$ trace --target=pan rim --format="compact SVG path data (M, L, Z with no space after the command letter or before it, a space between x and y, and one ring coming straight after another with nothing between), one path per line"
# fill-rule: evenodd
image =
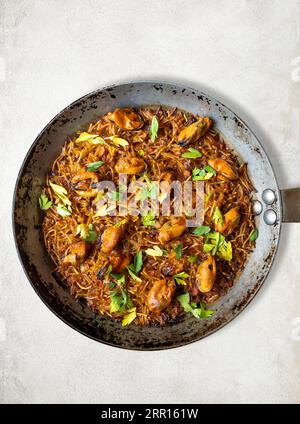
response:
M70 103L54 116L37 135L26 154L18 172L14 187L12 203L12 226L14 242L18 256L27 279L34 290L48 309L67 325L81 334L89 338L105 345L127 350L140 351L157 351L177 348L182 347L203 339L221 329L228 324L242 312L251 302L255 297L265 282L270 272L276 256L281 237L282 221L282 202L280 194L280 190L274 168L268 155L254 131L247 125L243 119L229 107L219 100L207 92L174 82L158 80L136 80L113 84L93 90ZM278 193L279 212L278 221L279 230L276 242L268 268L260 282L244 304L225 321L218 326L208 331L204 334L191 340L180 342L174 345L155 347L139 347L123 346L115 343L102 340L78 328L72 323L62 316L50 305L47 302L39 292L36 286L32 281L21 253L18 243L15 214L17 198L17 193L21 178L36 145L47 129L50 128L57 118L76 104L98 94L102 91L111 89L122 86L136 85L137 84L161 85L194 91L210 98L226 109L233 115L252 133L267 159L269 165L270 165Z

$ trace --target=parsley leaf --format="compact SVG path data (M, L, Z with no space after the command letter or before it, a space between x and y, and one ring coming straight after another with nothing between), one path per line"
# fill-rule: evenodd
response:
M94 230L94 228L92 224L88 224L90 225L88 226L85 224L79 224L77 227L77 229L76 234L80 234L81 238L86 241L89 242L93 242L97 239L98 235Z
M224 236L218 232L211 232L206 235L204 244L203 249L205 253L209 253L209 252L213 255L217 254L220 258L221 259L229 261L233 260L232 259L232 246L231 242L227 242Z
M180 303L184 311L184 312L188 313L191 312L195 318L199 318L197 319L209 317L214 314L214 311L206 309L205 303L201 302L200 303L199 307L198 305L194 303L190 303L190 297L189 293L185 293L177 297L177 299Z
M154 142L157 136L158 129L159 127L158 120L156 116L153 116L151 124L149 131L149 135L152 142Z
M42 193L39 198L39 205L42 210L48 210L52 205L52 201L49 200L47 196L43 193Z

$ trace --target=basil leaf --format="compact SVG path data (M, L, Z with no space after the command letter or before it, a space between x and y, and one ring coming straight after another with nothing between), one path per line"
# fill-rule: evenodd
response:
M211 231L211 228L208 226L198 226L200 227L196 227L196 228L193 232L194 235L199 236L207 234Z
M98 162L93 162L86 165L87 166L87 170L90 172L94 172L95 171L105 163L102 161L96 161Z
M157 117L155 116L153 116L151 124L149 131L149 135L152 142L154 142L157 136L159 126Z

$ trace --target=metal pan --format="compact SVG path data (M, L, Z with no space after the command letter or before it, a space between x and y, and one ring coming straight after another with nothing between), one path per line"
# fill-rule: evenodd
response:
M254 297L266 279L276 253L282 221L300 221L300 189L280 190L270 162L262 146L250 128L233 112L220 102L205 93L185 87L165 83L147 82L135 82L110 87L95 91L76 101L62 111L43 129L34 142L26 156L19 173L16 184L13 205L13 224L16 246L25 272L34 289L47 306L66 323L83 334L103 343L122 348L142 350L153 350L171 348L194 342L218 330L240 313ZM243 162L248 162L249 174L257 190L257 198L263 210L256 218L260 235L254 252L250 255L245 267L231 290L213 305L215 313L211 318L199 320L189 316L177 319L163 327L151 326L138 327L134 325L124 328L117 322L95 315L84 302L75 300L58 277L52 273L54 266L45 249L41 235L42 214L39 209L37 200L44 182L44 178L58 154L66 138L103 114L118 107L135 107L155 104L167 105L185 110L195 114L210 116L214 121L215 125L235 151Z

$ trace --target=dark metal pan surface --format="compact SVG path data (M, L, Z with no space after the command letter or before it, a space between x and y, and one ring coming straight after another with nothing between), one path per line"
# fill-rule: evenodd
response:
M187 344L209 335L229 322L242 311L255 295L264 282L272 264L278 244L282 218L282 207L281 194L270 162L262 146L251 130L237 115L211 96L193 89L165 83L147 82L135 82L105 88L91 93L74 102L57 115L40 133L29 150L19 173L16 184L13 208L13 225L17 250L26 274L35 291L49 308L66 323L78 331L100 342L122 348L142 350L153 350L171 348ZM257 198L263 207L262 213L257 216L257 226L260 234L256 248L249 258L243 271L230 291L212 306L216 313L208 319L198 320L189 316L175 320L162 327L152 326L139 327L134 325L124 328L117 322L95 315L85 303L74 299L59 278L52 273L53 264L45 249L41 236L41 228L42 214L38 207L38 199L47 173L52 163L60 151L65 139L101 115L118 107L136 106L158 104L176 107L197 114L210 116L214 121L215 125L235 151L243 162L247 162L250 176L257 190ZM265 189L271 189L275 198L271 204L264 203ZM275 222L269 225L264 221L274 216ZM290 212L285 207L284 212L287 219ZM285 191L285 197L290 195Z

